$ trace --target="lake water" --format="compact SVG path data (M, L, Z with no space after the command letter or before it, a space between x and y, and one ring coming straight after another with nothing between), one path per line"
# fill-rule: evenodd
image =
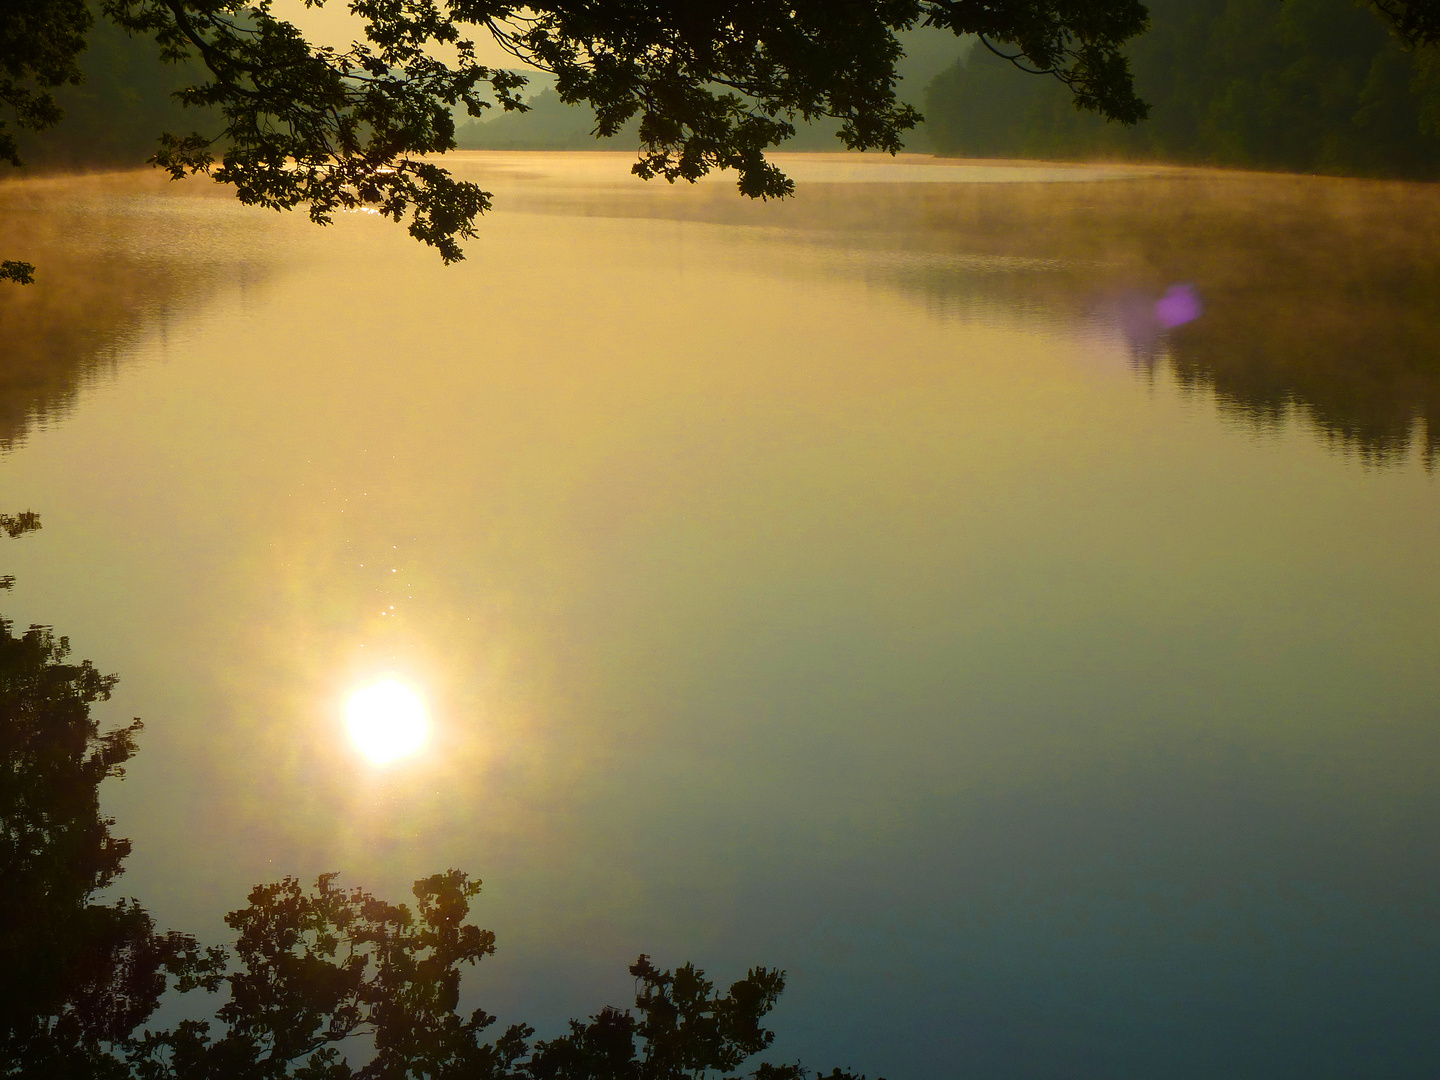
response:
M490 1011L543 1028L631 997L626 965L642 950L667 967L691 958L725 983L756 963L788 970L775 1056L909 1080L957 1077L1428 1077L1440 1070L1440 478L1440 188L1180 170L782 156L801 192L787 204L748 204L723 180L686 190L632 180L623 155L460 154L453 168L496 192L467 262L448 268L385 220L352 214L325 230L147 174L28 181L0 186L2 254L39 264L41 284L0 292L0 511L38 510L44 531L0 547L7 618L49 624L122 683L104 718L146 720L139 757L103 797L135 848L122 886L167 925L216 941L253 882L328 871L400 900L414 878L456 865L486 881L476 918L500 939L467 990ZM424 753L379 770L354 752L340 715L346 692L386 673L408 680L430 703L434 736ZM1169 291L1199 317L1168 327L1154 307Z

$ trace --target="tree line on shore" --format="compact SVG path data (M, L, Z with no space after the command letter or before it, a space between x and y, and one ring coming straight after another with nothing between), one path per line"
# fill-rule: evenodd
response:
M979 46L928 84L923 107L929 135L937 152L962 156L1163 161L1343 175L1434 179L1440 176L1440 49L1408 46L1370 13L1345 0L1150 0L1151 27L1127 46L1137 91L1150 105L1150 119L1129 128L1074 109L1067 89L1054 79L1019 77L1010 62Z

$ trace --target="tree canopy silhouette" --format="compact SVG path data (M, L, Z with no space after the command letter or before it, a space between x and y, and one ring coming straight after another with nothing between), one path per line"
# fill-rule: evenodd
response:
M218 120L215 130L164 134L155 161L177 177L202 172L234 186L240 201L284 210L306 205L313 220L324 224L339 210L369 205L400 223L449 262L463 257L460 245L490 202L489 192L455 179L427 156L454 148L456 110L523 109L520 71L479 63L474 37L486 34L521 64L550 72L562 102L588 105L602 136L638 120L641 145L638 176L693 181L715 169L735 169L741 193L762 199L787 195L794 186L764 155L795 133L794 121L833 117L847 147L895 152L920 115L895 97L897 32L922 24L981 38L1032 70L1051 73L1069 86L1078 105L1128 123L1145 116L1120 47L1146 26L1146 8L1137 0L543 0L525 4L496 0L350 0L365 37L347 49L313 46L294 25L274 16L270 0L97 0L100 15L129 32L153 35L163 61L199 63L204 76L178 94L184 104L208 107ZM52 89L81 78L76 60L93 22L86 0L19 0L0 16L0 98L21 128L44 129L60 120ZM12 133L0 126L0 157L19 163ZM10 261L0 275L28 282L34 267Z
M276 1080L288 1077L462 1080L682 1080L736 1075L746 1060L771 1046L774 1034L761 1024L784 988L784 973L756 967L721 995L694 965L662 971L643 955L629 968L638 985L632 1012L608 1006L586 1022L571 1021L569 1035L533 1042L531 1026L512 1024L491 1041L482 1041L497 1019L480 1008L463 1017L458 1010L462 970L495 951L494 934L464 922L481 883L454 869L414 883L415 907L388 904L359 889L343 890L328 873L308 892L294 877L252 889L247 908L230 913L225 922L238 933L235 970L225 976L230 998L216 1011L222 1034L213 1038L210 1024L187 1020L172 1031L146 1034L128 1045L127 1061L141 1080ZM811 1074L799 1064L761 1063L746 1074L761 1080L798 1080ZM352 1066L342 1055L342 1046L353 1037L367 1037L374 1051L364 1065ZM832 1080L864 1080L842 1070L833 1070Z

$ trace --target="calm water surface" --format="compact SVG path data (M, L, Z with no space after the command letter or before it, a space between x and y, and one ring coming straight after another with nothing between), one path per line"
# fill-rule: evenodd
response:
M4 249L41 265L43 284L0 294L0 510L39 510L45 530L2 549L8 618L53 625L121 684L106 719L145 718L140 757L104 798L135 847L123 885L167 924L218 940L252 882L330 870L399 899L414 878L454 865L485 878L479 915L501 946L471 983L477 1004L546 1029L631 994L625 965L643 950L667 966L691 958L725 982L760 962L789 970L776 1055L891 1077L1434 1077L1440 1070L1440 561L1440 251L1440 190L1419 186L1160 170L789 159L802 193L786 205L745 204L725 180L686 191L629 180L623 156L471 154L455 165L497 193L467 262L447 269L387 221L355 214L326 231L146 175L34 181L0 187ZM425 753L382 770L365 763L344 736L344 695L386 673L405 678L428 698L436 730ZM1176 284L1200 298L1199 318L1166 330L1152 305Z

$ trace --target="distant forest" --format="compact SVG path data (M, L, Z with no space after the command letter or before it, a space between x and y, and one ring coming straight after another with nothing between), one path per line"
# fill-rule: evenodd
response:
M1347 175L1440 178L1440 49L1404 50L1376 17L1348 0L1149 0L1153 25L1129 50L1138 93L1151 104L1150 120L1128 129L1074 109L1067 89L1051 77L1017 77L1010 63L979 46L928 84L924 106L931 143L938 153L962 156L1156 160Z
M39 133L18 131L22 159L27 166L55 169L138 166L157 151L159 135L166 130L178 134L213 126L202 113L184 108L171 97L176 90L199 77L183 66L161 65L156 43L149 38L131 37L102 18L97 18L81 61L86 80L79 86L61 86L54 93L66 116L54 129Z
M1440 179L1440 49L1405 51L1371 13L1346 0L1149 0L1153 27L1129 49L1138 90L1151 105L1151 119L1129 129L1074 109L1068 90L1051 77L1023 75L984 48L934 31L907 35L900 94L923 108L928 122L910 138L911 148L958 156L1154 160L1351 175ZM25 163L47 169L138 165L154 152L160 131L183 132L213 126L169 97L191 77L185 70L159 65L155 44L98 20L82 62L87 82L57 94L67 116L57 128L39 135L21 133ZM591 134L593 117L544 90L527 113L495 115L459 125L461 147L499 149L633 148L634 134L599 144ZM803 128L787 149L840 149L834 125Z

